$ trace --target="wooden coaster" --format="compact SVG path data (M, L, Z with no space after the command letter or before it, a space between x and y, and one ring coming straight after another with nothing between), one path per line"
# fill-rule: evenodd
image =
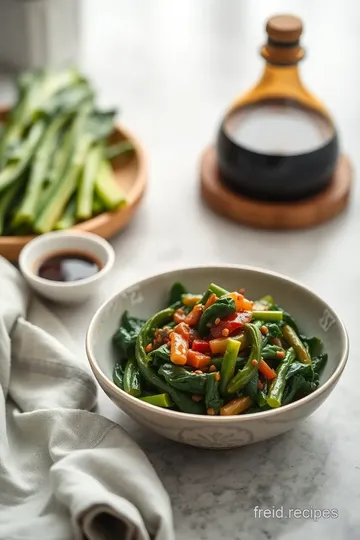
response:
M327 189L311 198L297 202L270 203L251 199L233 192L223 185L220 179L217 163L215 147L211 146L204 150L201 161L201 193L208 205L217 212L235 221L258 228L281 229L299 229L314 226L333 218L345 209L348 204L351 189L353 172L349 157L341 155L330 184Z

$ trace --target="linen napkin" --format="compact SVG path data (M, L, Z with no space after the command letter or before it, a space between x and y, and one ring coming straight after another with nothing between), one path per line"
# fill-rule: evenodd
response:
M96 385L85 363L72 353L70 338L57 319L35 297L31 302L26 285L17 270L0 257L0 540L174 540L171 508L168 496L146 456L122 428L103 417L92 412L96 401Z

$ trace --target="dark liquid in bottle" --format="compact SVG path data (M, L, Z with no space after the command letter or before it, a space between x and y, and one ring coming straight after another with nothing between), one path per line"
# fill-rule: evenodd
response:
M265 101L231 111L224 119L219 134L217 147L219 166L222 179L233 190L251 197L266 200L295 200L309 196L323 189L327 184L335 167L338 155L338 145L336 133L331 121L317 112L303 107L290 100L266 100Z
M100 271L102 267L99 261L96 260L94 256L85 252L78 252L64 251L49 255L48 257L41 262L37 270L37 275L42 278L53 281L64 282L70 282L77 281L91 277Z

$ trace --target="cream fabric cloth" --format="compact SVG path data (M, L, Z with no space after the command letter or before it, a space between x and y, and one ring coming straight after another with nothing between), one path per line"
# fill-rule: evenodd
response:
M22 278L12 265L0 258L0 540L69 540L73 539L106 540L173 540L174 536L169 498L146 456L121 427L92 412L96 399L96 385L84 362L72 354L70 339L56 318L34 297L28 310L29 295Z

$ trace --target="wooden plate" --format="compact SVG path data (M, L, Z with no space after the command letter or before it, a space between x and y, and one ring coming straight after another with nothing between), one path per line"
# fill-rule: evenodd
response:
M202 156L200 170L201 192L203 198L213 210L235 221L257 228L280 229L300 229L314 226L333 218L345 209L349 202L352 184L353 172L351 162L348 156L342 154L339 159L336 168L329 185L324 191L310 198L295 202L270 203L251 199L233 192L226 187L221 181L218 168L215 146L208 146Z
M122 189L127 199L127 206L114 212L105 212L93 218L75 225L74 229L95 233L104 238L109 238L126 226L133 216L140 202L145 190L147 181L147 167L146 160L143 148L133 135L120 125L116 127L111 139L111 143L117 142L123 140L130 140L134 147L134 152L127 158L120 156L112 161L116 179L119 185ZM17 261L20 251L35 236L0 236L0 255L11 261ZM4 118L6 114L6 109L0 110L0 120Z

